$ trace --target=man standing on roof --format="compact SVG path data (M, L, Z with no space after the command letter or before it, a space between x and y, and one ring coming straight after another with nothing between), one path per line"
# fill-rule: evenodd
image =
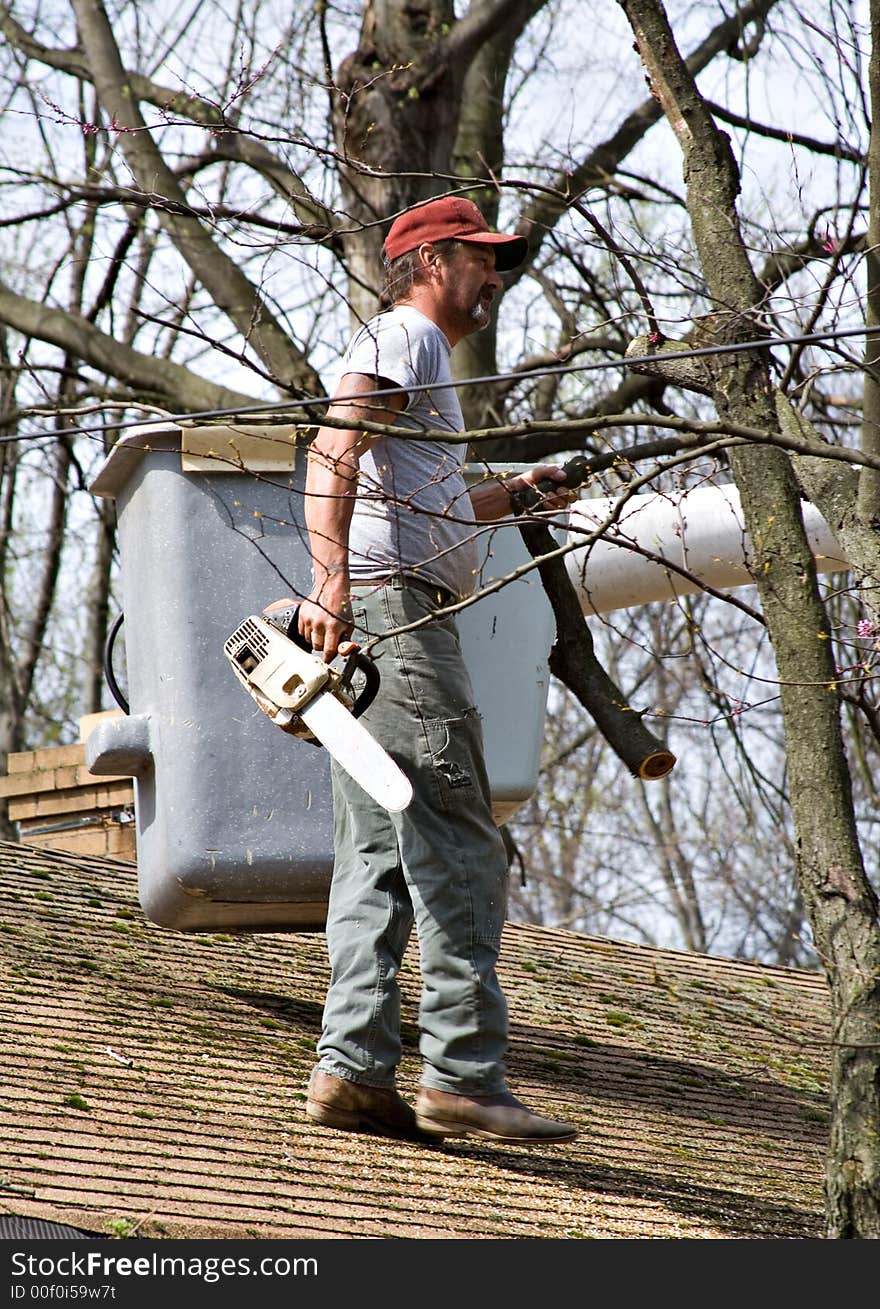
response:
M326 925L331 974L307 1114L325 1126L407 1137L479 1136L505 1142L549 1143L573 1140L575 1128L531 1112L509 1092L504 1078L509 1016L495 970L507 904L508 865L502 839L492 816L481 727L453 616L441 615L380 642L381 690L361 721L408 775L415 794L406 811L389 814L340 769L332 766L336 852ZM464 337L486 326L501 277L526 256L526 238L491 232L480 210L468 199L446 196L405 210L391 225L384 244L386 276L383 304L390 306L358 331L347 350L329 414L345 425L321 427L309 451L305 512L313 559L314 587L299 609L299 630L328 662L349 639L370 639L418 622L473 592L477 579L475 523L503 518L516 509L515 494L543 478L561 482L566 474L557 466L540 466L507 481L490 479L469 492L462 475L463 441L419 440L419 431L461 433L465 427L450 369L450 350ZM395 1072L401 1056L399 969L414 923L417 930L423 983L419 1019L423 1072L414 1110L395 1090ZM362 421L404 426L414 438L387 437L363 431ZM544 495L544 509L567 507L573 494L562 487ZM370 392L399 387L398 393L371 399Z

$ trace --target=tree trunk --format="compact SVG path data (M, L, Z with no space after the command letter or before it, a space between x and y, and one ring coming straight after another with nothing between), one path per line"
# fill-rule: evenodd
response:
M344 210L352 224L343 241L350 284L350 305L353 325L364 321L375 313L381 278L381 251L388 220L405 207L447 191L464 69L454 66L449 56L447 37L455 21L453 0L424 0L418 5L403 4L400 0L366 0L357 49L343 60L337 72L333 106L333 124L336 147L344 162L339 168Z
M796 832L799 880L817 948L829 981L832 1017L832 1129L826 1183L828 1234L833 1237L880 1238L880 1045L880 928L877 898L865 874L856 829L828 625L800 515L798 489L790 461L781 450L739 446L730 455L753 548L756 580L777 664L789 765L791 805ZM727 136L717 129L679 53L660 0L621 0L655 93L682 150L689 214L703 272L714 305L723 307L721 338L732 342L758 337L760 289L749 263L736 212L739 178ZM767 360L760 353L726 354L714 367L713 399L721 417L772 430L777 419Z
M388 220L411 205L454 189L459 178L486 177L502 166L503 90L514 45L529 20L548 0L472 0L465 17L456 21L453 0L366 0L357 49L343 60L337 72L332 114L335 144L341 158L340 175L344 210L352 225L341 237L350 279L350 306L353 325L374 314L381 275L381 250ZM491 224L497 219L497 192L486 188L471 193ZM494 366L494 329L481 335L480 358Z

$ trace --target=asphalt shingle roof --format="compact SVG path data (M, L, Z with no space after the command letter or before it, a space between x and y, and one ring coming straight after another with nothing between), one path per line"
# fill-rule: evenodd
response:
M581 1135L568 1146L525 1148L462 1140L427 1146L322 1129L306 1119L304 1104L328 973L323 933L184 935L149 924L138 907L134 866L0 842L0 1213L70 1224L104 1234L151 1237L642 1238L812 1238L823 1234L822 1180L828 1131L827 994L821 975L651 948L557 930L508 923L500 972L511 1011L510 1085L530 1107L579 1124ZM417 1083L418 949L411 945L402 974L405 1050L399 1089L411 1098Z

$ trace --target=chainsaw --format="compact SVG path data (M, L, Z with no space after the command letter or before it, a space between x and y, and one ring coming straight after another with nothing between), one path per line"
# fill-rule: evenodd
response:
M337 763L378 803L391 812L403 811L413 796L409 779L358 720L377 695L381 678L376 663L356 647L347 657L343 669L334 668L315 652L298 630L298 605L284 609L246 618L224 643L224 652L238 680L262 711L285 733L327 749ZM356 693L353 687L354 675L359 671L364 683Z

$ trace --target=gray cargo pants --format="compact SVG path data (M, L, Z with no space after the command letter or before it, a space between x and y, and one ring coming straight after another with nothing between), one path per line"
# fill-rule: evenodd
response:
M495 971L507 903L508 864L502 840L492 817L480 722L453 619L444 619L382 642L375 651L382 678L378 695L361 720L411 779L415 795L405 812L390 815L334 764L335 859L326 929L331 973L318 1052L322 1071L378 1088L392 1086L401 1052L398 970L414 924L418 935L422 986L419 1015L423 1086L463 1094L493 1094L506 1088L504 1062L508 1033L507 1006ZM423 590L388 586L354 593L355 640L363 644L370 637L422 618L436 606Z

